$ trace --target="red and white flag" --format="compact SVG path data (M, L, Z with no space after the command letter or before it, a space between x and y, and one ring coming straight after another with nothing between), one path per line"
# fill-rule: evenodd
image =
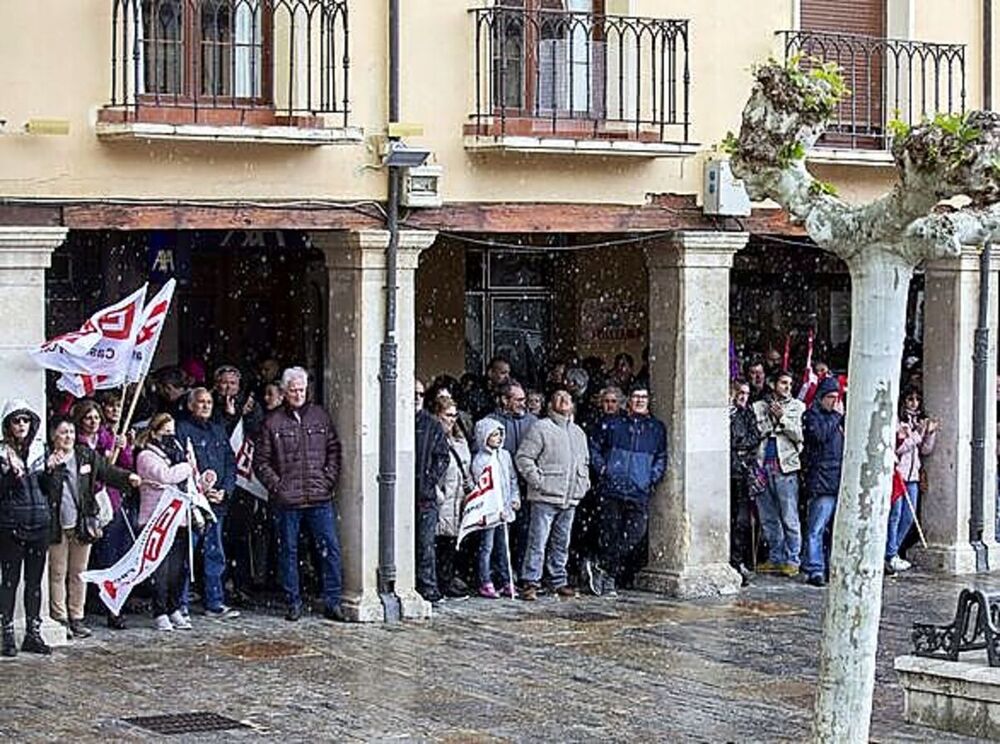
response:
M146 289L144 284L140 289L118 302L97 312L77 331L57 337L28 352L34 361L44 368L78 375L103 376L120 381L125 378L138 330Z
M155 354L176 286L176 280L171 278L144 307L131 358L126 377L128 382L138 382L148 374Z
M500 470L495 452L478 479L476 489L466 496L463 502L461 521L457 538L456 549L468 534L503 524L504 500L500 486L494 475Z
M124 384L124 377L119 376L115 378L104 375L88 375L64 372L56 382L57 388L66 392L77 398L91 397L96 390L118 388Z
M820 381L813 368L812 362L814 347L814 332L811 328L808 333L807 346L807 356L802 383L797 397L804 402L807 407L811 405L815 397L819 382Z
M96 583L100 598L114 615L119 614L132 589L151 575L161 563L172 547L189 502L187 494L173 486L166 486L151 517L126 555L108 569L81 572L80 577L84 582Z
M235 456L236 464L236 485L264 501L268 501L268 494L267 490L254 473L252 467L253 463L254 447L253 441L245 437L242 417L234 429L230 439L230 444Z

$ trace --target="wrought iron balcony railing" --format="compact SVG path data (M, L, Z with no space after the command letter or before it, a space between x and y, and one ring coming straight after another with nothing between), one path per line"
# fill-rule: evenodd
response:
M885 149L889 147L887 122L895 118L912 125L940 113L961 113L965 111L965 46L961 44L944 44L824 32L782 31L786 61L794 55L801 56L801 64L806 67L818 60L835 62L839 65L851 95L841 102L834 119L817 146L857 149Z
M689 102L690 84L688 21L606 15L588 12L535 9L510 5L473 9L475 44L475 110L466 131L484 135L555 135L582 138L616 138L660 142L689 142L690 130Z
M300 124L327 114L341 116L346 127L349 104L348 0L112 0L111 99L104 111L107 119L215 123L234 121L246 123L301 119Z

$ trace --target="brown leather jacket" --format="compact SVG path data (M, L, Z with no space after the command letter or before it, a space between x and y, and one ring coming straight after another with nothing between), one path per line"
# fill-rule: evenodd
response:
M297 411L298 417L286 404L267 414L254 455L254 469L259 479L268 490L273 504L285 508L302 508L323 504L331 499L341 471L341 445L329 415L322 407L312 403L307 403Z

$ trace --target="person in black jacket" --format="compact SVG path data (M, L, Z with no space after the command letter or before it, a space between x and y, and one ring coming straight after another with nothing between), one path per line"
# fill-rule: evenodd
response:
M803 417L804 445L807 465L805 483L809 498L802 568L810 585L821 586L826 585L828 568L824 546L824 535L834 516L841 477L844 443L844 416L836 409L839 398L839 386L836 378L828 377L820 382L814 402Z
M748 585L751 572L750 566L754 565L751 512L753 501L751 494L751 481L756 479L756 455L761 436L754 411L749 402L751 392L749 382L739 379L732 383L732 402L729 410L731 457L730 532L730 564L741 574L743 587Z
M40 654L50 654L51 650L41 636L41 582L47 555L50 520L48 501L41 482L45 468L44 445L37 436L41 422L39 416L23 401L15 400L5 404L2 416L2 441L0 445L0 592L0 620L2 627L2 654L9 657L17 655L13 623L15 600L23 569L26 629L21 651Z
M436 486L449 468L450 454L444 430L439 420L423 407L424 386L420 380L415 380L416 409L415 424L415 487L417 528L416 533L416 590L426 600L434 603L441 599L436 572L436 533L439 514L437 501Z

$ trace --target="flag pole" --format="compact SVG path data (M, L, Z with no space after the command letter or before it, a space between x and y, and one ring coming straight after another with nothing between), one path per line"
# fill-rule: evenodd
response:
M120 449L118 445L117 438L124 432L128 431L128 427L130 426L137 406L138 400L142 393L146 377L146 374L141 375L136 383L136 389L134 394L126 417L122 421L120 418L120 431L116 436L116 441L111 456L110 460L113 464L117 459Z
M927 549L927 545L926 540L911 498L908 489L904 489L904 497L913 518L913 523L915 527L923 549Z
M193 506L189 500L188 505L188 553L190 580L193 584L195 580L194 554L193 537L193 530L194 526L193 515Z
M508 522L504 521L503 525L505 541L505 548L508 574L510 597L512 600L515 596L515 591L513 575L509 537Z

